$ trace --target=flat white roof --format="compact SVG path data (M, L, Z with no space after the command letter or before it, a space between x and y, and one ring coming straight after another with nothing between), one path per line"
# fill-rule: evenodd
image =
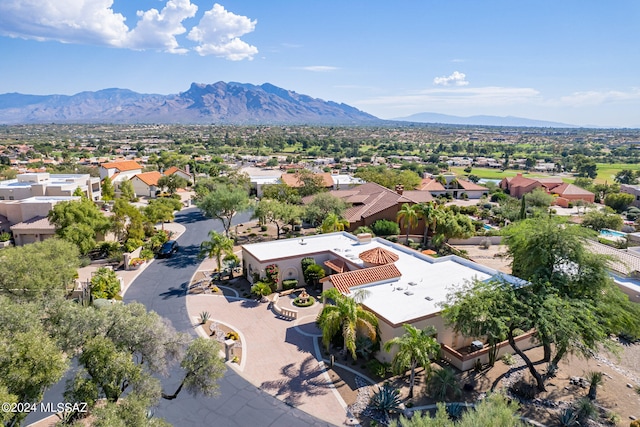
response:
M433 258L403 246L375 237L368 243L359 243L356 237L346 232L333 233L245 245L242 247L262 263L280 258L305 256L306 254L329 253L331 258L338 258L364 268L364 262L357 256L362 252L379 247L394 253L400 258L394 263L403 276L399 278L382 284L357 286L351 288L352 293L358 289L365 289L370 292L363 304L391 323L398 325L423 317L435 314L440 311L439 303L444 301L448 292L453 288L475 279L483 281L495 276L516 285L527 283L493 269L456 256Z

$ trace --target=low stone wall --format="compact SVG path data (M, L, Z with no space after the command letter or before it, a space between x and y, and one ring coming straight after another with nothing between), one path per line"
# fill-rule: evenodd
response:
M124 253L124 262L125 270L129 270L136 269L130 265L131 260L135 258L139 258L142 248L142 246L129 253Z
M478 360L483 364L489 363L489 353L490 347L486 346L481 350L463 355L454 349L442 343L441 348L441 358L462 371L466 371L472 369ZM532 337L534 332L532 331L514 338L522 351L527 350L537 345L537 343ZM504 341L498 344L498 348L497 359L508 353L514 353L508 341Z
M272 298L271 306L274 312L279 315L291 319L297 319L298 315L298 311L291 309L285 308L278 305L279 297L278 293Z

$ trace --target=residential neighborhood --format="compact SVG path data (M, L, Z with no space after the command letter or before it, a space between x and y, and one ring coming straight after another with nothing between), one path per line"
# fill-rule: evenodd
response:
M498 156L488 163L485 156L459 158L436 153L420 156L313 157L276 150L266 155L215 153L184 154L170 149L171 143L154 137L154 144L109 142L116 154L100 157L81 157L31 170L18 161L22 153L33 153L28 144L4 144L0 186L0 255L10 271L22 272L18 258L55 250L46 263L60 262L58 278L16 284L8 272L2 272L3 304L24 303L36 289L60 301L60 319L83 306L104 310L137 310L137 302L172 320L180 341L190 334L188 350L214 354L206 371L193 371L192 376L236 376L268 403L273 399L278 416L309 417L305 425L374 425L446 402L476 403L493 383L511 399L520 399L522 421L546 424L574 407L584 394L571 378L588 380L590 370L606 366L607 386L599 391L603 411L636 418L640 394L629 394L628 404L609 405L605 398L638 386L631 366L622 367L604 348L618 344L632 361L637 353L640 283L640 231L636 170L622 168L607 182L581 175L578 164L549 168L514 157L507 169ZM218 383L212 382L191 396L163 389L155 406L159 415L170 420L176 408L210 402ZM570 342L542 327L557 310L546 311L546 303L574 313L562 326L575 334ZM426 359L409 364L403 342L421 333ZM398 401L391 407L375 406L385 387L393 387ZM24 414L15 420L34 426L52 425L52 419ZM601 315L588 338L580 309ZM154 379L156 372L143 362L132 367ZM70 423L85 419L82 412L67 412ZM44 386L45 390L62 380L65 370ZM94 336L77 345L90 352ZM79 142L77 154L96 153ZM122 391L130 389L127 377L120 377ZM578 359L573 353L583 350L593 356ZM166 343L149 338L159 352ZM98 396L110 393L98 384ZM228 128L244 135L249 129ZM98 380L89 373L82 381ZM46 327L40 333L60 333Z

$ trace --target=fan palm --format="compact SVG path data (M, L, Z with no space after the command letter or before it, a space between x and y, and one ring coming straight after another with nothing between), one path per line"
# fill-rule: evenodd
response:
M406 244L408 244L410 231L412 227L416 227L418 225L419 213L415 206L407 203L404 203L400 209L397 214L397 221L401 223L405 227L406 231Z
M228 255L233 254L233 240L212 230L208 234L210 239L201 243L200 248L199 257L202 258L208 257L209 258L215 258L217 262L218 268L220 271L222 268L222 259L223 255Z
M358 298L351 298L344 295L334 288L322 292L323 298L332 300L333 304L326 304L316 320L322 332L322 342L328 350L331 341L338 331L342 331L342 335L344 339L344 346L350 353L355 361L357 359L356 350L356 337L358 329L365 330L368 337L375 342L378 335L377 330L378 320L374 314L364 309L358 301Z
M429 326L421 330L409 324L402 325L406 331L402 336L393 338L384 344L384 350L388 352L395 346L399 348L392 361L392 368L396 374L401 374L408 368L411 370L410 379L409 398L413 397L413 393L416 367L422 366L429 375L430 369L431 359L438 356L440 351L440 346L434 336L437 331L433 326Z

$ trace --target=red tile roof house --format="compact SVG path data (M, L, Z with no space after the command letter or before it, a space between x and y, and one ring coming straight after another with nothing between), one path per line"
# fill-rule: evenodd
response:
M187 171L181 169L175 166L173 166L164 171L163 174L165 176L169 176L174 174L181 177L185 179L190 183L193 183L193 175Z
M142 166L135 161L129 160L125 160L123 161L119 161L103 163L99 166L100 178L102 180L108 176L111 180L115 188L118 189L120 182L131 179L137 174L142 173Z
M300 179L300 173L283 173L280 178L283 183L290 187L295 188L299 188L304 186L304 183ZM331 173L327 173L313 174L316 176L321 178L322 182L322 187L329 189L333 188L334 182Z
M361 304L378 317L381 343L404 333L403 324L410 324L418 328L435 327L442 357L458 368L464 370L471 369L478 358L485 364L488 360L488 348L468 354L469 343L484 337L462 337L446 325L440 315L440 302L444 301L452 286L458 286L475 279L483 281L498 280L509 283L513 286L524 286L527 282L456 256L433 258L399 244L395 244L380 238L372 238L370 234L353 235L345 232L333 233L245 245L241 249L246 278L253 283L254 275L264 277L267 266L276 265L278 272L278 287L286 279L296 279L301 286L305 284L301 268L301 260L306 257L313 257L317 265L323 266L327 275L322 281L323 291L334 287L346 296L352 296L359 290L365 290L369 293ZM301 320L305 310L283 305L289 302L281 298L278 304L290 311L292 315ZM528 334L518 337L521 347L529 348L535 345ZM382 361L390 361L396 353L381 351L375 356ZM499 355L513 350L505 341L500 346Z
M412 191L399 188L394 191L373 182L369 182L346 190L335 190L328 192L334 196L339 197L350 205L345 212L344 216L349 222L349 230L352 231L361 226L371 226L375 221L383 219L396 222L398 212L404 203L413 204L427 202L435 200L428 191ZM424 231L424 221L419 221L418 226L411 229L411 234L421 235ZM311 196L303 198L303 203L309 203L315 196ZM401 234L407 233L401 226Z
M517 198L522 198L523 195L532 191L537 188L541 188L548 193L559 196L555 199L554 203L562 207L568 207L569 204L579 200L590 203L594 202L595 198L594 194L577 186L563 182L561 178L557 177L543 178L527 178L522 176L522 174L518 174L514 177L503 178L499 185L503 190L507 190L510 195Z
M157 171L151 171L137 174L131 178L132 183L135 193L137 197L143 196L151 198L156 198L156 191L159 190L158 181L163 175Z
M433 197L436 197L450 193L454 199L463 198L465 193L469 199L479 199L484 195L488 195L490 189L474 183L457 177L454 175L445 174L444 177L446 181L445 186L432 177L423 178L418 190L430 192Z

